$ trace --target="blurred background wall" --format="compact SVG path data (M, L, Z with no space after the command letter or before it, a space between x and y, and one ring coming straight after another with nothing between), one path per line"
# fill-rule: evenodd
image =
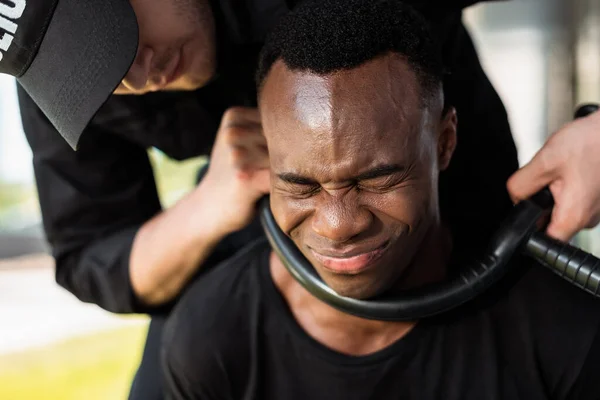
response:
M53 278L52 261L47 255L41 229L31 161L31 153L22 132L13 79L0 75L0 322L0 399L14 400L47 399L125 399L129 384L140 356L147 319L141 316L119 317L106 313L95 306L82 304L56 285ZM530 160L549 134L571 119L575 105L584 102L600 102L600 0L514 0L474 6L465 12L465 20L472 34L486 70L505 103L518 147L521 165ZM194 174L201 159L180 163L169 160L159 152L151 151L162 202L167 208L192 187ZM578 244L600 256L600 230L596 229L577 236Z
M600 103L600 0L514 0L507 2L499 2L476 5L465 12L464 18L469 27L478 48L483 65L505 104L517 146L521 165L527 163L550 135L564 124L570 121L577 105L587 102ZM575 240L581 247L600 255L600 227L578 235Z

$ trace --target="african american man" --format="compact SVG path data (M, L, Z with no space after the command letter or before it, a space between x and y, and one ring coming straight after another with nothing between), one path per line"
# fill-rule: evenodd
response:
M259 106L271 164L271 207L279 227L290 237L327 284L340 295L361 299L442 280L452 264L460 263L453 253L452 235L439 216L438 175L450 164L456 143L457 113L444 99L442 85L443 67L438 49L420 15L398 1L334 0L307 2L283 19L264 45L258 70ZM175 308L165 330L163 357L169 395L175 399L287 400L314 399L332 400L365 399L599 399L600 389L594 378L600 368L600 303L541 268L519 259L512 261L521 272L510 285L502 285L484 297L441 316L410 322L387 322L368 320L344 314L314 298L290 275L264 239L258 240L193 284Z

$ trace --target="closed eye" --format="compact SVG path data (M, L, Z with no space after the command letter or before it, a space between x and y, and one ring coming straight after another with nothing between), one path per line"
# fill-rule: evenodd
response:
M297 184L283 183L282 185L278 185L280 190L294 197L300 197L304 198L309 197L319 192L322 186L316 184L312 184L308 185L304 184Z
M413 165L408 166L410 167L387 174L372 177L368 177L359 181L357 186L359 190L387 191L395 188L406 181L410 177L410 173L413 169Z
M388 190L395 187L403 181L402 176L386 176L359 182L357 186L358 190L368 190L383 191Z
M298 175L291 173L278 174L279 182L279 189L293 196L298 196L303 197L312 195L320 190L320 185L315 181L309 178Z
M279 180L284 181L282 182L294 185L314 185L318 184L315 180L305 177L292 173L283 173L278 175Z

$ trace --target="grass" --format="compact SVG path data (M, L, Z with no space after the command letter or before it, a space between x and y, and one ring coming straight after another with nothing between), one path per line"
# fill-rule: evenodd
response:
M126 400L131 383L140 360L147 328L146 326L136 326L67 340L48 347L7 355L0 355L0 400ZM180 162L170 159L158 151L154 150L149 153L162 206L168 208L195 187L196 175L200 167L206 162L206 158L201 157ZM0 182L0 229L11 229L39 219L39 207L37 203L37 194L34 185L13 185Z
M0 357L0 400L126 400L134 374L141 358L147 326L142 325L71 339L61 343L43 348Z
M141 357L147 326L136 326L72 339L39 349L35 349L8 355L0 355L0 400L125 400ZM170 159L156 150L151 150L150 155L160 199L166 209L195 187L196 173L207 160L204 156L180 162ZM39 218L39 207L35 185L11 184L0 182L0 231L4 229L10 230L31 223L35 223Z

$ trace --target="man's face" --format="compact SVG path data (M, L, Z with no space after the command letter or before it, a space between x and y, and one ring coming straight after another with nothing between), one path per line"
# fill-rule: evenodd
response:
M369 62L357 68L323 76L289 70L280 60L275 64L265 82L261 93L260 106L264 132L267 139L272 173L271 206L278 224L311 262L324 281L340 295L356 298L369 298L387 289L398 280L434 225L439 223L437 183L439 171L448 166L456 139L456 118L454 110L442 116L441 94L429 107L422 107L419 83L410 67L398 55L389 55Z
M216 66L216 51L214 19L208 0L129 0L138 20L140 40L137 56L127 75L114 94L143 94L151 91L166 90L194 90L206 84L214 74Z

